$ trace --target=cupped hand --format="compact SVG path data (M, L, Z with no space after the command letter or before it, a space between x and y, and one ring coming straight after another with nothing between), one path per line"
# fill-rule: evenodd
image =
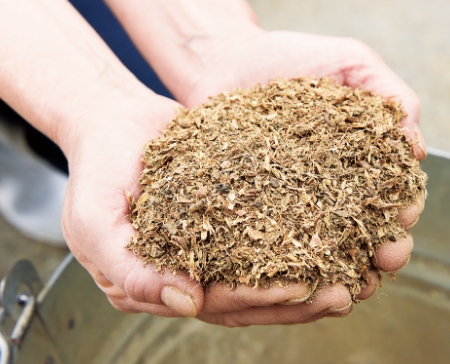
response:
M319 294L312 305L307 305L292 316L292 306L306 300L311 294L305 284L293 284L287 289L275 287L267 290L244 286L233 289L220 284L204 289L197 281L191 280L186 273L175 274L167 272L162 275L151 266L147 266L124 247L135 232L126 217L129 212L129 206L126 196L127 191L137 199L141 191L138 182L143 166L141 160L144 145L151 139L157 137L166 127L180 105L171 100L150 93L143 97L123 98L123 101L111 102L110 110L106 110L100 117L81 122L71 131L66 132L71 135L70 146L65 148L69 163L70 175L63 215L63 229L67 243L77 259L90 273L99 287L103 290L114 307L124 312L146 312L157 315L173 317L183 316L192 317L196 316L206 321L231 326L239 326L255 324L307 322L324 313L329 309L335 314L336 308L345 314L349 309L350 295L343 285ZM341 292L337 299L336 292Z
M79 123L73 130L66 133L71 135L70 146L65 150L69 163L70 175L63 215L63 229L66 240L71 250L77 259L90 273L99 287L103 290L114 307L125 312L145 312L165 316L194 316L201 310L203 303L203 289L185 274L174 275L169 273L161 275L150 266L144 267L143 263L124 247L135 232L126 217L129 213L129 206L126 196L126 191L138 198L140 191L138 180L143 168L141 160L144 145L151 139L157 137L175 114L178 104L174 101L149 93L121 97L102 108L102 115Z
M310 304L305 302L312 294L304 283L292 284L287 288L274 287L269 289L242 286L232 289L223 284L216 284L204 289L197 281L191 280L186 273L159 273L151 266L147 266L124 247L135 232L126 217L129 212L129 206L126 196L126 190L135 197L139 197L140 187L137 182L143 167L141 160L144 145L152 138L156 138L175 114L178 103L149 93L148 97L137 97L119 102L111 102L111 109L99 118L81 122L69 133L73 142L65 150L69 161L70 175L63 216L63 229L68 245L77 259L90 273L99 287L103 290L114 307L124 312L146 312L157 315L173 317L196 317L208 322L229 326L243 326L255 324L274 324L310 322L326 315L338 316L348 314L351 309L351 298L347 288L342 285L331 286L319 293ZM365 291L372 291L376 285L377 276L373 271L371 284Z
M400 102L407 114L402 124L407 128L407 136L416 142L413 147L415 155L419 160L425 157L425 144L419 129L420 105L416 95L381 59L373 50L357 40L281 31L275 32L267 32L253 26L238 34L234 33L228 40L224 40L203 57L205 68L194 78L189 78L187 83L181 83L173 92L182 103L190 107L195 106L207 100L211 96L240 87L250 87L258 83L265 84L280 77L291 78L304 76L332 78L340 84L355 88L359 87L367 89L386 98ZM231 290L221 284L211 287L211 292L220 294L205 298L204 310L198 317L208 322L237 326L256 324L297 323L313 321L325 316L346 316L351 310L351 300L347 289L339 285L331 286L321 291L311 304L303 303L302 299L308 296L307 288L300 285L292 285L287 289L273 288L268 290L248 288L244 286ZM402 268L408 262L413 246L413 240L408 231L406 236L395 242L389 242L378 249L373 260L374 266L378 269L389 272L394 272ZM424 194L416 202L400 211L398 218L401 225L407 230L416 223L424 206ZM376 269L371 273L369 285L359 294L359 299L366 299L374 293L378 282ZM281 297L292 305L280 305Z

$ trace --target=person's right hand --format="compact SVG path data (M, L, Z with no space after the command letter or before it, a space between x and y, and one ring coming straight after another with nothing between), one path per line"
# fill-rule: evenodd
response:
M198 317L206 321L229 326L242 326L254 324L297 323L313 321L326 315L347 315L351 309L351 300L348 290L342 285L330 286L315 297L312 304L303 303L312 294L304 283L292 284L287 288L274 287L267 289L241 285L234 290L220 283L204 289L198 282L190 279L187 274L166 272L161 275L151 266L144 266L142 261L125 248L131 236L136 233L125 216L130 212L125 192L130 192L136 199L140 193L138 179L143 167L141 160L144 145L152 138L156 138L175 114L178 103L163 97L157 96L149 91L145 93L122 95L104 105L97 105L101 113L81 119L72 130L65 130L64 150L69 162L70 176L63 216L63 229L68 245L77 259L90 273L99 287L103 290L114 307L125 312L143 312L170 317L183 316ZM369 294L375 289L377 276L373 271L371 285L362 292L361 297Z

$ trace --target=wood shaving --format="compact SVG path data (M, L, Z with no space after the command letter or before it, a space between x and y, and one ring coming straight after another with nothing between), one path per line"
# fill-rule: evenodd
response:
M406 116L400 106L364 90L340 86L327 79L303 79L278 80L267 85L220 94L201 106L188 110L180 110L161 138L151 141L145 146L144 159L145 167L139 181L143 194L136 200L131 198L129 218L137 232L126 246L146 264L153 265L160 271L187 271L191 277L206 286L215 282L224 282L232 286L243 284L267 287L277 284L285 287L290 282L304 281L314 290L338 282L348 286L354 300L362 287L366 286L372 258L377 247L388 241L396 241L405 235L405 231L396 220L399 210L417 201L419 195L425 192L426 174L422 172L412 150L413 142L407 139L400 121Z

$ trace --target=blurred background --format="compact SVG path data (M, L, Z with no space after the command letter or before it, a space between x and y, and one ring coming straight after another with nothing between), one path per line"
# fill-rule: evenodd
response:
M356 38L364 42L374 49L396 73L402 77L419 96L422 105L421 128L428 146L432 149L439 148L450 155L450 23L450 2L442 0L249 0L263 27L269 30L287 30L335 36ZM45 282L68 251L32 241L15 230L0 217L0 277L4 275L16 260L22 258L30 259L36 266ZM424 325L420 330L424 337L411 339L411 343L420 345L420 340L429 340L417 349L421 352L435 355L433 362L446 363L446 358L440 358L439 352L445 345L444 338L438 337L449 323L450 308L447 300L443 303L439 301L440 308L434 316L428 311L429 317L422 317L420 305L408 311L408 308L396 303L398 312L409 312L417 317L417 326L412 321L406 326L393 326L382 332L393 337L386 339L383 345L388 345L389 340L396 340L402 335L414 332L414 327ZM362 354L355 354L346 361L325 361L328 362L363 363L382 363L372 357L373 352L365 350ZM317 334L329 332L337 337L342 335L341 326L334 324L331 328L319 322L314 329ZM444 234L437 238L436 248L446 260L450 259L449 248L441 248ZM441 206L444 215L425 217L426 223L432 224L433 220L441 219L441 225L447 224L445 206ZM420 239L418 249L426 250L428 231L422 230L417 233ZM449 171L439 187L443 194L447 193L450 178ZM357 305L354 315L369 315L372 309ZM440 297L441 291L433 288L430 292L430 300ZM389 296L389 289L383 291L371 300L380 300L382 295ZM364 323L359 323L352 326L364 333ZM81 10L88 5L88 1L79 1ZM439 204L440 195L436 193L433 202ZM364 339L367 345L371 339L370 335ZM437 333L433 337L433 328L438 326ZM385 361L401 363L408 361L399 360ZM297 362L298 356L294 355L291 362ZM412 320L414 316L405 316L405 320ZM320 351L322 347L316 343L314 347ZM314 341L314 335L310 332L309 337ZM446 316L442 316L439 312L447 312ZM91 1L91 5L102 1ZM100 31L105 38L109 35ZM417 363L424 362L418 357ZM327 345L331 345L334 341L328 341ZM432 198L434 192L429 190ZM295 343L291 337L289 342ZM342 342L343 336L338 341Z
M280 29L325 35L356 38L364 42L376 51L393 70L405 80L419 96L422 106L421 129L429 146L450 151L450 21L450 2L443 0L380 0L376 1L364 0L250 0L250 3L256 12L263 27L270 30Z

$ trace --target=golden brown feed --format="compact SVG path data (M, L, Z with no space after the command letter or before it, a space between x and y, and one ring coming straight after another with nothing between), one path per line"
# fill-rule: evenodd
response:
M232 285L243 284L269 286L275 284L285 285L291 281L304 281L314 290L335 282L340 282L348 286L354 299L366 283L374 251L386 241L395 241L406 234L397 220L399 210L415 202L425 191L426 175L421 170L412 150L413 142L406 138L400 123L405 115L400 106L367 91L340 86L326 79L304 79L279 80L266 85L220 94L204 104L190 110L181 110L160 138L149 142L145 147L144 160L145 168L139 181L142 187L142 194L137 200L130 198L130 219L137 232L127 247L147 264L151 264L161 271L187 271L192 278L206 285L219 281Z

